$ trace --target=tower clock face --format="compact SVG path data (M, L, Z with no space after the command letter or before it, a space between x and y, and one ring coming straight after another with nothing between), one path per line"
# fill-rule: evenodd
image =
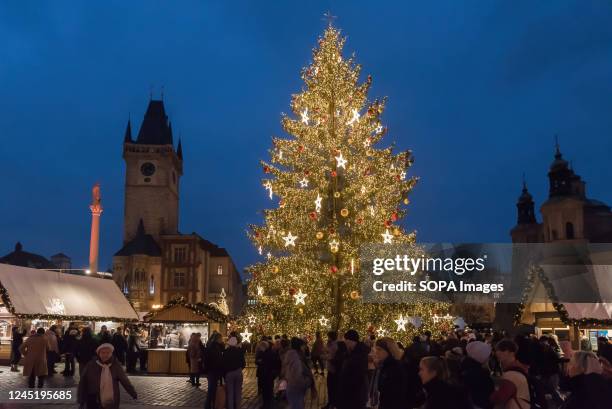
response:
M155 165L150 162L144 162L140 168L140 173L141 173L145 176L153 176L153 175L155 172Z
M142 164L140 169L142 174L145 176L151 176L155 173L156 169L155 165L153 163L149 162L146 162Z

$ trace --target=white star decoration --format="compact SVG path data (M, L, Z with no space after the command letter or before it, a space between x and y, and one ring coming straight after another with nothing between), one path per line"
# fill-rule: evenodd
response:
M381 327L379 328L378 328L376 332L377 332L377 336L379 337L383 337L385 336L387 331Z
M309 119L308 114L308 109L306 108L301 114L301 122L305 124L308 124Z
M315 201L315 208L316 212L320 212L321 208L322 198L318 193L317 195L317 199Z
M352 117L347 123L347 125L351 125L355 122L358 122L360 117L359 112L357 109L353 109L352 112Z
M329 324L329 319L322 315L320 319L319 317L319 324L323 327L327 327Z
M258 249L258 254L261 255L263 254L263 250L262 246L259 246Z
M389 229L386 229L385 233L381 234L383 238L384 242L384 244L392 244L393 240L393 236L394 235L390 234Z
M400 317L396 320L394 320L397 326L397 331L406 331L406 329L405 327L408 322L403 316L404 315L400 315Z
M255 324L256 320L256 317L253 315L249 315L248 318L249 324L251 325Z
M263 296L264 292L264 288L261 286L257 286L257 295L259 296Z
M329 242L330 247L332 251L338 251L340 243L337 239L333 239L333 240Z
M241 336L244 342L250 342L250 338L253 334L249 332L248 328L245 328L244 332L240 333Z
M404 171L403 170L400 174L400 178L401 180L405 180L406 176L406 172Z
M369 147L371 144L371 140L369 137L364 140L363 145L365 148Z
M291 246L295 247L295 241L297 238L297 236L293 236L291 232L289 232L286 236L282 237L285 242L285 247Z
M295 298L295 305L299 305L300 304L305 305L305 298L307 295L307 294L302 292L300 288L297 293L292 296Z
M337 167L340 168L346 169L346 165L347 161L343 156L341 152L339 155L340 156L335 157L335 158L337 162Z
M309 181L305 178L303 178L303 179L299 181L299 183L301 188L305 188L309 186L308 185Z
M274 198L273 197L273 191L271 182L269 180L265 182L263 186L264 186L264 188L268 190L270 199Z
M375 128L376 133L381 133L383 130L384 129L382 125L380 123L376 128L376 130Z

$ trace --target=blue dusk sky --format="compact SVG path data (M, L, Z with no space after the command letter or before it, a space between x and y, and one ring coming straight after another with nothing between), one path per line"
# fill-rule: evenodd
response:
M261 221L261 209L271 205L259 180L263 175L258 160L267 158L272 135L281 135L280 113L289 111L290 96L303 86L299 75L326 24L320 18L327 9L338 16L336 23L348 37L345 54L355 52L365 74L374 76L370 98L389 96L383 120L389 128L387 143L395 141L399 149L413 149L416 161L411 173L421 178L411 197L406 226L417 230L419 241L507 242L516 218L515 202L520 192L523 171L538 205L547 197L547 170L554 153L554 134L558 134L562 152L587 183L587 195L612 204L612 3L608 1L335 1L274 2L270 1L111 1L107 2L7 1L0 2L0 256L10 252L19 240L26 250L48 256L61 251L72 257L76 268L87 265L90 219L88 208L92 183L101 182L104 208L101 232L101 268L110 266L113 253L122 246L124 164L121 156L123 134L129 115L137 132L149 99L150 88L157 98L163 85L166 108L176 137L182 136L185 162L181 188L180 231L195 232L229 250L240 269L259 259L245 233L248 224Z

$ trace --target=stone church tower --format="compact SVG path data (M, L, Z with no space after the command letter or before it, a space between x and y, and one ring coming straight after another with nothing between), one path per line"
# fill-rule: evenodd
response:
M125 133L123 148L123 155L126 165L124 223L124 229L123 240L124 244L132 240L136 236L141 218L147 232L157 241L162 234L176 234L178 230L179 184L183 166L181 141L174 150L172 129L161 100L151 100L148 107L136 140L132 140L131 124L129 120Z

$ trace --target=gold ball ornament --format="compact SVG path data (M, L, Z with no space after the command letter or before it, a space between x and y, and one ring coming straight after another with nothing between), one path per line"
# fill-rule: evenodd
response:
M395 236L399 236L401 233L401 231L397 228L395 228L393 232L393 233Z
M354 290L355 291L351 291L350 296L351 299L355 300L359 298L359 292Z
M337 253L339 251L338 247L334 247L336 246L332 247L331 247L330 251L333 253Z
M336 191L335 193L334 191L334 198L339 198L340 196L340 192Z
M318 231L316 234L316 239L320 240L324 237L324 233L322 231Z
M302 309L300 306L299 311L299 313L302 314L304 313L303 307Z
M346 208L342 208L344 209L341 209L340 213L342 217L347 217L349 214L349 210Z
M410 201L409 200L408 198L405 198L403 201L404 204L408 205Z
M272 270L274 274L275 273L278 273L279 271L279 267L277 266L273 266Z

